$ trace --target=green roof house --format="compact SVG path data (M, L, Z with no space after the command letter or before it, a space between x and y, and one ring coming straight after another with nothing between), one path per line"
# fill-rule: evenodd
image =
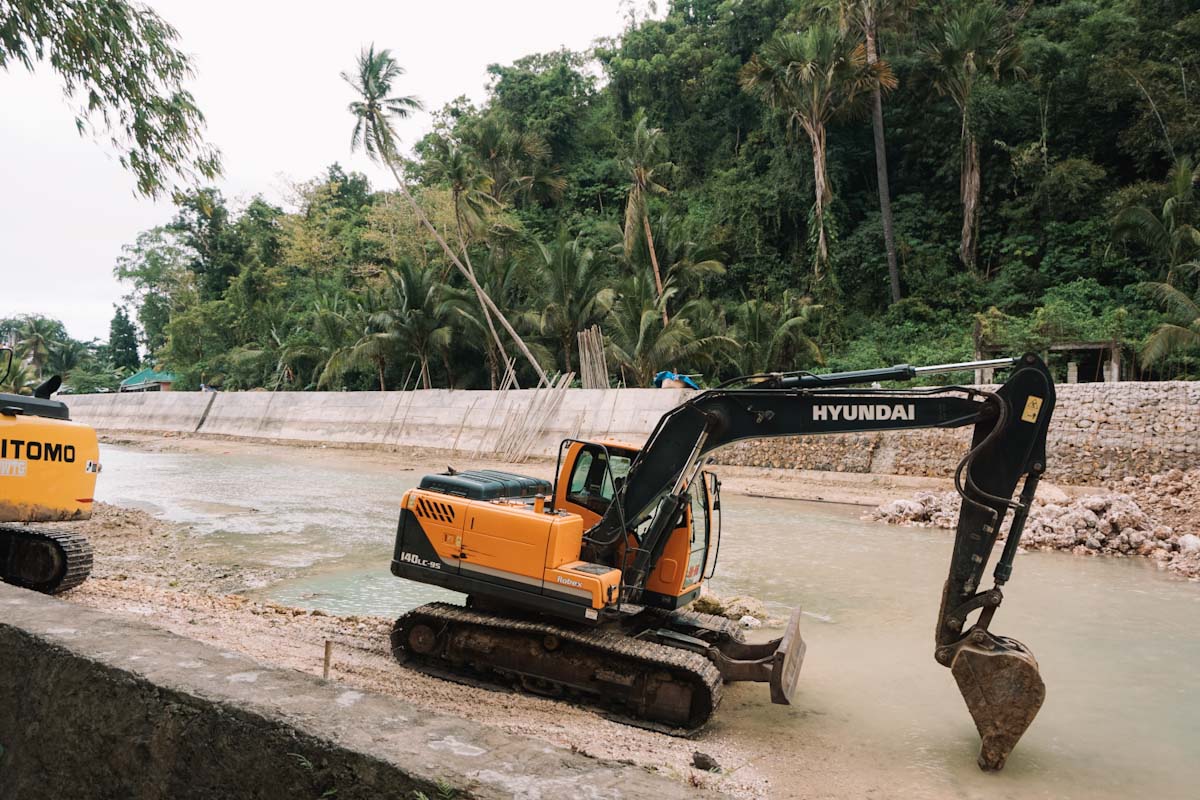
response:
M145 368L121 382L119 392L170 391L172 386L176 379L174 374L166 372L159 372L149 368Z

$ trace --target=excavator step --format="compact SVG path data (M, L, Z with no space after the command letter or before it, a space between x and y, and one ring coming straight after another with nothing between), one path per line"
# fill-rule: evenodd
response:
M613 630L563 626L533 618L487 613L442 603L424 605L400 617L392 628L391 645L394 656L408 667L457 682L563 698L592 707L621 722L676 735L689 735L704 726L721 700L722 677L716 666L701 654L636 638Z
M16 527L0 527L0 581L49 594L63 593L81 584L90 574L93 564L93 551L87 540L80 535L59 530Z

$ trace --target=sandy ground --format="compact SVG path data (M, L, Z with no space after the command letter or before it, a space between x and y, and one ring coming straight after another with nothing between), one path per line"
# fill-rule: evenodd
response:
M453 684L408 670L395 662L388 651L389 619L363 616L338 616L252 600L240 595L223 593L219 587L243 580L225 573L222 567L194 559L185 527L160 520L142 511L100 504L91 520L72 529L89 537L96 554L92 578L62 598L124 617L138 619L186 637L245 654L264 664L318 675L322 673L324 642L333 642L331 679L354 688L397 696L423 709L451 713L521 736L532 736L591 756L638 764L694 785L717 788L739 797L771 796L768 782L747 765L755 756L722 737L676 738L615 723L587 711L549 700L512 693L500 693ZM697 749L713 757L723 768L721 773L702 772L690 766Z

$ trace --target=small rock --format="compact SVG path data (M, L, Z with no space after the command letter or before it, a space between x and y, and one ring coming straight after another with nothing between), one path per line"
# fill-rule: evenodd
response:
M705 771L719 771L721 768L717 761L709 755L699 751L694 751L692 759L692 765L696 768Z
M751 629L759 627L762 625L762 621L754 616L744 615L739 620L739 624L747 629Z
M1180 553L1200 553L1200 536L1193 534L1186 534L1178 538L1178 545Z

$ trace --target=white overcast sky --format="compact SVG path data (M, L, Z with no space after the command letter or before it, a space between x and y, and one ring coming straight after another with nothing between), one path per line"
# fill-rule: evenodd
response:
M616 0L445 0L438 2L264 2L260 0L157 0L148 4L179 30L181 48L193 56L198 74L190 86L208 120L208 138L223 151L225 174L217 183L229 201L243 201L258 192L282 204L290 182L312 178L333 161L368 173L377 187L388 183L360 154L349 154L350 118L345 109L352 95L338 74L351 68L361 47L370 42L390 49L407 72L396 89L419 97L431 111L462 93L478 103L484 98L488 63L509 63L524 55L567 47L579 51L599 37L616 35L623 29L629 3ZM55 75L45 66L32 75L19 67L0 73L0 305L0 317L34 312L60 318L75 339L107 338L113 307L127 291L111 276L115 260L140 231L170 221L170 202L152 202L132 195L133 181L103 144L75 133L72 105L65 100ZM409 145L429 127L428 114L421 114L400 130Z

